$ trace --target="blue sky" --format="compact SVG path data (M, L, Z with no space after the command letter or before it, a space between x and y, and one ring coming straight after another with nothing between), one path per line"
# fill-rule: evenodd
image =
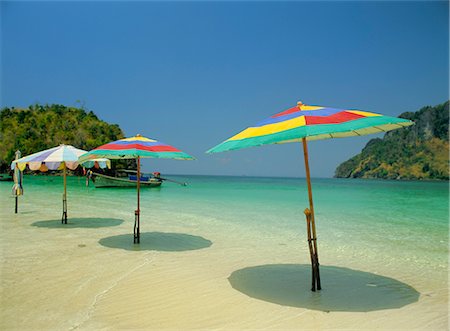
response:
M223 2L79 1L23 2L1 1L1 106L27 107L35 103L57 103L69 106L83 106L107 122L119 124L128 137L138 133L175 146L196 157L197 161L157 160L144 160L144 170L176 174L199 174L277 176L305 176L301 145L297 143L265 146L238 151L207 155L205 151L245 128L273 114L294 106L299 99L306 104L366 110L393 116L446 101L449 93L449 6L447 1L403 2L305 2ZM309 144L312 177L332 177L337 164L360 152L369 139L382 136L372 136L316 141Z

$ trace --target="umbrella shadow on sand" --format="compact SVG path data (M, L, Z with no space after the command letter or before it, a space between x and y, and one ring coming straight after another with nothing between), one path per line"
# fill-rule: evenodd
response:
M322 290L318 292L311 292L311 265L285 264L273 264L245 268L233 272L228 279L233 288L253 298L285 306L297 307L328 312L336 311L347 312L366 312L387 309L399 308L418 301L420 293L410 286L397 280L379 275L346 268L330 266L321 266Z
M211 247L212 242L200 236L197 236L181 233L146 232L140 234L140 244L133 244L133 234L126 234L108 237L102 239L98 242L105 247L116 248L135 251L149 250L162 251L183 251L196 250Z
M31 224L33 226L45 228L96 228L116 226L121 224L125 221L121 219L111 218L69 218L66 224L62 224L61 219L51 220L38 221Z

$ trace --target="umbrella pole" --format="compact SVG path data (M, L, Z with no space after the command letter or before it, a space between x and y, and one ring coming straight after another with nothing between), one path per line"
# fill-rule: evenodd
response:
M308 245L310 253L310 256L312 268L312 285L311 289L312 291L316 291L316 280L315 263L315 259L311 236L311 213L310 211L307 207L304 211L304 213L306 217Z
M315 225L314 207L313 206L312 192L310 174L309 164L308 157L308 150L307 145L306 138L302 138L305 166L306 176L308 191L309 202L311 215L311 221L312 239L314 250L314 262L313 267L315 271L317 286L317 290L321 290L321 286L319 268L319 263L317 245L317 239Z
M15 165L14 174L14 185L15 205L15 214L19 213L18 212L18 196L20 192L20 184L19 186L20 178L21 174L17 164ZM18 149L15 153L15 160L19 159L21 155L21 153Z
M18 173L17 169L17 165L15 165L14 176L14 180L15 184L14 186L15 204L15 214L19 213L18 212L18 190L19 190L18 186L18 182L17 173ZM17 160L17 157L16 158Z
M134 235L134 243L140 243L140 158L138 155L137 162L137 209L135 212L135 216Z
M67 192L66 185L67 187L67 182L66 165L64 161L63 166L63 183L64 187L63 200L63 208L62 221L61 219L62 224L67 224Z

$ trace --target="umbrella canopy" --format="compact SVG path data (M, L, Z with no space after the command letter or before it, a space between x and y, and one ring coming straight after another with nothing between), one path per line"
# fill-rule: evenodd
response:
M246 129L207 151L207 153L221 152L268 144L278 144L292 142L302 142L303 146L307 184L308 188L309 208L304 211L307 223L308 243L312 267L312 290L321 289L318 254L317 249L317 240L308 156L307 140L314 140L358 136L387 131L412 125L414 123L406 119L396 118L359 110L341 109L319 106L311 106L298 102L296 106L276 114Z
M79 162L85 162L97 158L120 159L137 159L137 208L135 211L134 238L134 243L140 243L140 167L140 158L167 158L183 160L193 160L193 157L176 148L153 139L147 138L137 134L136 136L119 140L102 145L83 155L79 158Z
M298 105L276 114L246 129L209 150L208 153L220 152L239 149L267 144L278 144L292 142L300 142L304 138L307 140L314 140L358 136L383 132L411 125L414 123L401 118L391 117L365 111L341 109L321 106L315 106L305 105L299 102Z
M52 170L61 170L65 167L71 170L75 170L80 163L78 161L79 157L88 152L84 150L76 148L70 145L66 145L62 144L62 145L55 147L29 155L13 161L11 164L11 169L14 169L16 165L22 172L28 164L29 170L39 170L43 171ZM106 159L101 160L96 160L101 167L105 168L110 165L110 161Z
M144 137L138 134L136 136L119 140L105 144L96 148L79 158L80 163L96 158L123 159L152 158L166 158L186 160L191 160L195 158L185 153L174 147L152 139Z
M70 145L66 145L62 144L62 145L42 151L14 160L11 164L11 169L17 168L22 171L28 166L30 170L45 172L49 170L63 170L64 180L63 211L62 222L67 224L67 205L66 174L66 169L75 170L79 164L78 158L87 152L86 150L78 149ZM106 159L97 159L92 162L91 166L93 166L96 161L101 168L110 167L110 161Z

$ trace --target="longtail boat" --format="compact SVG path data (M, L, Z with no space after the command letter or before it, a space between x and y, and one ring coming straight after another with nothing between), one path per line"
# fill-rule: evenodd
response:
M122 177L111 176L94 172L88 173L88 179L92 180L96 188L119 187L136 187L137 180L137 176L132 174ZM140 176L140 183L141 187L157 187L161 186L162 182L160 178L148 176Z

